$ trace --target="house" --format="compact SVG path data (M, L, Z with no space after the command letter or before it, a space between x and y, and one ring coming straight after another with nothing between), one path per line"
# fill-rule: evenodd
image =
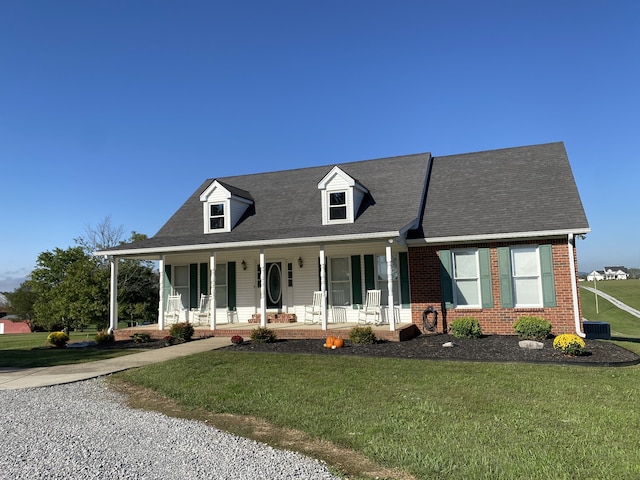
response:
M32 333L28 322L24 321L19 321L13 316L4 316L0 321L0 334L27 333Z
M204 295L210 295L205 328L216 330L238 323L243 325L283 322L301 324L312 321L320 333L338 324L357 325L370 291L380 292L379 308L374 320L391 333L409 327L418 332L438 314L437 331L445 331L455 318L474 316L487 334L514 334L512 324L522 315L542 315L553 323L553 333L581 332L575 238L590 231L563 143L551 143L439 157L426 153L305 168L205 180L152 238L96 252L111 259L111 329L117 327L117 271L119 258L134 258L158 261L161 274L158 330L165 330L168 317L189 321ZM316 313L307 319L314 292L320 292ZM177 309L166 310L179 298Z
M595 270L586 275L586 280L589 281L600 281L605 279L605 275L604 272L603 272Z
M627 280L630 274L626 268L622 266L610 266L608 267L604 267L604 272L603 272L605 280Z

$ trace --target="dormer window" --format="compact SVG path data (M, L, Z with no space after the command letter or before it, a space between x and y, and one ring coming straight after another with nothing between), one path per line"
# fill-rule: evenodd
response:
M200 200L203 204L204 226L204 233L213 233L230 232L237 224L245 213L249 206L253 205L253 200L249 192L234 187L214 179L200 196Z
M318 188L321 192L322 218L323 225L354 223L359 209L363 199L368 192L366 188L356 180L337 166L336 166L318 183Z
M224 229L225 224L224 217L224 211L225 211L223 202L218 204L210 204L210 211L209 226L210 230Z
M347 219L347 211L346 192L342 191L343 192L335 192L329 193L329 220L343 220Z

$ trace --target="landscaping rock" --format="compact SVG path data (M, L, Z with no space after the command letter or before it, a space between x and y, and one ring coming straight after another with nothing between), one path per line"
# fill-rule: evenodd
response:
M451 342L447 342L442 345L442 346L446 348L450 348L455 346L455 343L450 341Z
M541 342L530 340L524 340L519 342L520 349L521 348L533 350L538 349L543 349L545 345Z

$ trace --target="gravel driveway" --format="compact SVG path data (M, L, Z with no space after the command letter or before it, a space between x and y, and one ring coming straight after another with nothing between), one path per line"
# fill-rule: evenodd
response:
M0 391L0 404L2 408L0 427L3 449L0 459L0 479L208 479L336 479L322 463L296 453L274 449L262 444L225 433L199 422L171 418L158 413L130 409L124 405L119 395L108 390L100 378L66 385L33 389Z

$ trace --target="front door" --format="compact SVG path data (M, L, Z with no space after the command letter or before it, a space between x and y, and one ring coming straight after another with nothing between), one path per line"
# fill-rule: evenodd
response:
M266 263L266 305L268 309L281 309L282 305L282 270L280 262Z

